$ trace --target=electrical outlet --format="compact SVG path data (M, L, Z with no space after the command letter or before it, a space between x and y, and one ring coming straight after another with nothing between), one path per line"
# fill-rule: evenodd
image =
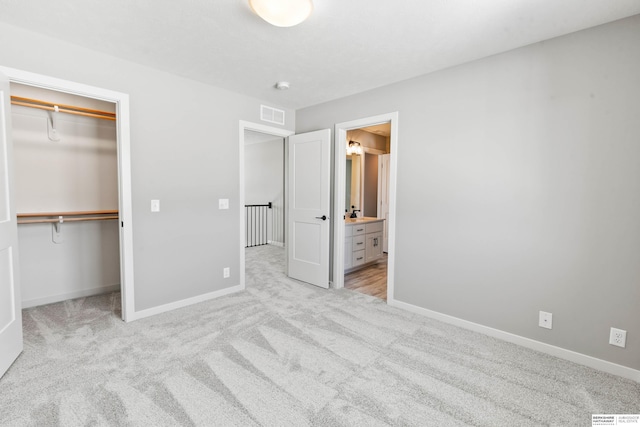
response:
M627 331L619 329L613 328L613 326L610 330L610 335L609 344L620 347L625 348L626 344L626 337Z
M220 210L224 210L229 209L229 199L219 199L219 208Z
M552 329L552 313L551 313L540 311L539 314L539 326L543 328Z
M151 212L159 212L160 210L160 201L158 200L151 200Z
M229 278L230 276L230 269L231 268L227 267L223 269L223 278Z

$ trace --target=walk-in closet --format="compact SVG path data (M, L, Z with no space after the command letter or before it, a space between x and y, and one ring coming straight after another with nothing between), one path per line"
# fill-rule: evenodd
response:
M22 304L24 308L119 290L121 281L118 201L119 197L116 116L114 103L19 84L11 83L12 138L14 150L15 203L17 213Z

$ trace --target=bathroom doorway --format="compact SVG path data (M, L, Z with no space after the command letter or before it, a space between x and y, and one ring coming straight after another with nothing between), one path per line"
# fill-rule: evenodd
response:
M397 124L398 116L397 112L336 125L334 203L334 241L333 284L336 289L344 287L393 302L393 274L395 262L395 197L397 153Z
M386 300L387 296L388 234L388 205L390 138L391 124L388 122L380 124L347 131L347 140L345 174L345 228L344 287L362 293Z

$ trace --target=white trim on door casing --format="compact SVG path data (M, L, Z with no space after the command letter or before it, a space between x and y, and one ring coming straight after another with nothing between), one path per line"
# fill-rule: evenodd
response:
M296 133L293 131L240 120L239 123L239 181L240 185L239 198L240 224L240 281L239 290L244 290L246 285L245 276L245 220L244 216L245 192L245 162L244 157L245 135L246 130L254 131L278 137L286 138ZM286 182L287 178L286 173L287 168L285 166L285 183L284 212L286 212L287 198L287 193ZM287 148L285 143L284 151L285 155L284 164L287 165ZM285 241L288 231L285 228Z
M131 171L130 138L130 121L129 98L127 94L74 82L11 68L0 66L0 71L9 77L10 82L18 83L72 94L116 103L117 154L118 158L119 200L119 214L121 223L120 242L122 312L123 321L128 322L144 316L140 316L135 312L134 285L133 238Z
M344 213L345 188L344 188L346 168L345 162L347 138L346 137L347 131L390 122L391 127L390 142L391 151L390 156L389 206L387 291L387 301L390 305L394 300L395 237L396 204L397 161L398 153L398 112L384 114L341 123L335 125L335 147L334 214L334 237L333 286L337 288L344 288L344 227L338 226L342 220Z

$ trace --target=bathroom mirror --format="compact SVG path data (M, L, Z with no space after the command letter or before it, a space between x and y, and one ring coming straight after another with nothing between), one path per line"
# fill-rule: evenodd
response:
M362 166L361 164L363 156L356 155L346 156L345 193L345 209L349 214L353 210L352 206L355 206L355 209L361 209L361 182Z

